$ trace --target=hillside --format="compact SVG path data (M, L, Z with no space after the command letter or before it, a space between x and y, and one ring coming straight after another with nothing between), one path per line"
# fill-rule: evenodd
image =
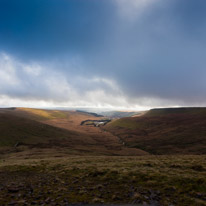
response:
M27 148L44 148L63 147L68 146L66 147L71 147L75 138L76 140L76 145L80 144L79 143L78 133L55 127L39 122L29 119L6 113L0 113L0 132L1 130L0 139L0 151L3 151L5 147L9 150L20 150Z
M116 120L110 123L105 127L107 130L120 137L126 146L133 148L138 148L148 152L151 154L206 154L206 108L172 108L167 109L153 109L148 112L144 115L139 117L129 117Z
M6 109L0 109L0 153L17 152L33 152L32 155L41 154L49 154L49 156L73 154L78 154L82 155L86 154L95 155L143 155L148 153L141 150L133 148L128 148L123 146L117 137L108 132L104 132L99 128L95 127L81 126L80 123L87 119L99 119L102 117L97 117L93 114L76 111L68 111L48 110L24 108L10 108Z
M117 119L103 127L97 127L85 125L81 125L81 122L89 119L100 120L105 117L98 116L92 113L88 113L79 111L70 111L50 110L23 108L11 108L7 109L0 109L0 152L8 148L16 152L15 144L20 151L30 148L58 149L67 154L84 154L107 155L134 155L157 154L206 154L206 108L183 108L153 109L142 115Z
M0 113L9 114L11 114L19 117L23 117L29 119L40 121L44 121L52 119L63 119L68 118L69 111L51 110L42 109L24 108L6 108L4 109L0 109Z

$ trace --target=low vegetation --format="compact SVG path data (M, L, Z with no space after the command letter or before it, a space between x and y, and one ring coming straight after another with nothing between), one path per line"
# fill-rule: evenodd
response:
M78 135L74 132L62 129L45 124L32 120L21 117L18 117L14 115L8 114L0 114L0 129L1 133L0 138L0 147L8 146L13 147L23 145L33 146L38 145L39 147L44 145L48 147L48 146L52 146L52 142L54 144L58 142L60 143L61 141L66 140L70 140L72 136Z
M78 203L91 204L99 203L130 204L174 205L185 206L191 205L206 206L206 156L153 156L131 157L111 157L71 156L62 158L27 159L22 159L14 160L13 158L1 159L0 168L0 200L1 204L20 205L65 205Z

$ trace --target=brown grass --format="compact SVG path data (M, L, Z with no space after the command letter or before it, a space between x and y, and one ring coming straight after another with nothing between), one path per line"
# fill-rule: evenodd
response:
M170 205L185 206L192 205L197 206L206 205L206 156L152 156L130 157L98 156L100 157L88 156L68 156L52 158L46 155L40 159L33 157L28 158L27 155L18 158L12 157L8 157L0 161L0 180L1 184L0 199L0 204L7 204L13 201L20 203L24 200L30 205L33 201L36 205L42 204L51 205L53 202L61 204L65 201L69 203L113 203L117 204L124 203L128 203L132 204L136 203L151 203L156 201L156 204L166 206ZM18 190L16 192L8 192L9 188ZM44 202L47 198L49 202ZM32 190L32 193L28 192Z

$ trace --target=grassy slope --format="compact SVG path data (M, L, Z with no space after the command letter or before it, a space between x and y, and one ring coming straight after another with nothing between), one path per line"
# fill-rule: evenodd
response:
M73 154L93 154L91 153L97 154L97 152L90 147L93 142L92 138L89 136L84 136L84 139L79 131L74 131L63 128L57 127L54 125L50 125L46 124L46 121L51 120L59 120L64 119L68 116L68 112L59 111L41 110L37 109L15 108L10 109L0 109L0 152L17 151L21 155L20 150L24 155L24 150L28 151L28 147L31 148L47 149L51 150L50 155L54 155L57 151L52 148L61 148L61 151L64 152ZM16 150L15 148L16 143L20 143ZM42 154L47 150L43 150ZM32 150L30 150L32 154Z
M151 110L146 114L144 116L131 118L123 118L112 122L106 126L106 129L121 137L125 142L127 146L132 147L139 148L151 153L152 154L206 154L206 108L179 108L177 109L157 109Z
M21 117L16 116L16 115L0 113L0 129L1 133L0 138L0 146L13 146L18 142L22 144L30 145L43 144L47 144L51 141L60 142L60 140L68 139L72 136L77 135L73 132L51 126L32 120Z

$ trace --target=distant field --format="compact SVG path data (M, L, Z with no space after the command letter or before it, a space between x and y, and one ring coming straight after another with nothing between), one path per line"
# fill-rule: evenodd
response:
M144 115L139 117L132 117L122 118L114 121L105 126L107 130L120 137L127 147L138 148L150 153L151 154L206 154L206 108L179 108L175 109L155 109L151 110Z
M7 204L14 205L66 205L74 203L95 204L109 203L118 204L138 204L145 205L149 204L166 206L170 205L181 206L206 206L206 156L155 156L127 157L101 156L97 157L85 156L68 156L53 158L46 156L40 159L34 157L22 156L16 159L14 155L4 159L0 159L0 201L1 205Z

